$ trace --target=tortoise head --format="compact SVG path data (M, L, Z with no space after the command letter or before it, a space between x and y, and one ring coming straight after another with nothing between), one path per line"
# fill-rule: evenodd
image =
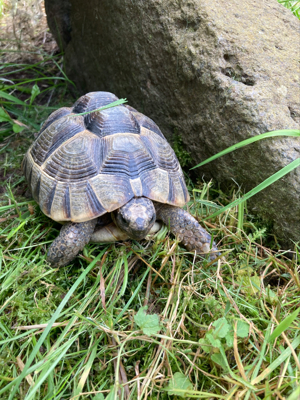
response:
M156 214L154 206L152 201L144 197L132 198L128 203L118 209L113 215L113 219L116 225L123 231L128 234L129 237L136 240L140 240L144 238L148 234L155 222L156 218Z

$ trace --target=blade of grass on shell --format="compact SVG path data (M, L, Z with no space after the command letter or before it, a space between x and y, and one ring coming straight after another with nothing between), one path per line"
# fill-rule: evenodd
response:
M78 113L74 114L74 117L85 115L95 112L100 111L123 104L127 102L127 99L125 98L123 99L118 99L118 100L111 103L107 105L100 107L100 108L85 112L81 113ZM73 115L69 116L72 117L72 116Z
M239 204L247 200L267 187L283 177L285 175L290 172L294 169L300 166L300 158L298 158L268 178L258 185L253 189L248 192L242 197L236 200L207 217L204 220L210 219L215 217L227 210L234 207Z
M36 355L43 343L46 337L51 329L53 324L59 316L61 311L67 303L74 292L85 277L94 267L104 254L105 250L104 249L93 261L81 274L77 279L68 292L62 301L53 315L44 331L40 337L39 341L34 347L30 355L20 376L0 390L0 395L5 392L11 387L14 386L13 390L11 392L8 400L13 400L16 392L21 382L27 374L28 369L30 366Z
M283 332L289 328L292 323L297 317L300 311L300 307L299 309L297 309L291 314L284 319L275 329L269 339L269 342L273 341L276 338Z
M190 169L194 169L202 166L218 158L235 150L243 147L247 145L266 138L282 136L293 136L300 137L300 130L277 130L279 131L274 131L261 134L256 136L242 141L224 150L205 160L201 163L197 165Z

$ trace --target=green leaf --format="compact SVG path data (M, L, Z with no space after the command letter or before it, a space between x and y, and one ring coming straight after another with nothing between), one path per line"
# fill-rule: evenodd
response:
M256 136L242 141L222 151L207 159L201 163L190 169L192 169L200 167L216 159L237 149L238 149L255 142L266 138L270 138L278 136L293 136L300 137L300 131L298 130L277 130L279 131L274 131L261 134Z
M249 324L242 320L238 320L237 325L237 336L241 338L245 338L248 337L249 333Z
M115 388L116 387L112 386L110 388L110 393L108 395L105 400L114 400L115 398Z
M18 133L22 131L22 129L23 131L25 127L23 126L21 126L17 124L13 124L13 128L12 126L14 133Z
M180 397L185 398L189 397L189 394L184 392L193 390L193 385L185 375L179 372L176 372L170 381L165 389L168 393L170 395L176 395Z
M260 287L260 279L257 275L253 276L246 276L240 275L236 278L239 283L242 282L242 291L248 295L252 296L261 291L259 289Z
M209 341L207 339L203 338L202 338L197 342L199 342L200 346L206 353L210 353L211 352L212 346L211 346Z
M12 122L12 119L6 111L1 107L0 108L0 122Z
M157 334L161 329L160 323L159 320L159 316L156 314L149 315L144 311L148 308L146 305L145 307L141 307L140 309L134 317L135 322L143 332L145 335L149 336L152 334Z
M226 336L226 343L228 347L233 347L234 339L233 333L231 332L229 332Z
M275 329L269 339L269 342L273 341L276 338L283 332L289 328L293 322L297 317L300 311L300 308L298 308L291 314L284 319Z
M32 104L36 97L40 92L40 90L37 84L36 84L32 87L30 101L30 105Z
M225 363L222 355L220 354L222 353L216 353L212 355L211 356L212 361L218 364L219 365L226 371L228 370L226 363Z
M222 338L226 337L227 334L230 328L230 326L227 322L225 318L219 318L219 319L215 321L212 325L215 327L214 336L218 336L216 337Z
M229 300L228 300L225 307L225 317L227 315L231 308L231 304Z
M212 346L216 348L220 348L222 345L221 346L221 342L220 340L215 338L212 333L207 333L206 335L206 339L209 341Z
M105 400L104 395L102 393L98 393L91 399L94 400Z
M266 289L266 295L264 296L268 302L272 304L273 305L277 305L279 301L277 294L273 291L271 290L269 286Z

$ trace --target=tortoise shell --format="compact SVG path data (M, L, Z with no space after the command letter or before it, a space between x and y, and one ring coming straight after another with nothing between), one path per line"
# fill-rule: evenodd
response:
M98 217L121 207L134 197L144 196L155 201L182 207L189 198L182 171L174 152L156 124L150 119L129 106L122 105L84 115L78 114L102 107L119 99L109 92L91 92L79 98L72 108L61 108L52 113L42 127L35 141L26 154L23 163L23 170L34 197L45 214L56 221L64 221L83 222Z

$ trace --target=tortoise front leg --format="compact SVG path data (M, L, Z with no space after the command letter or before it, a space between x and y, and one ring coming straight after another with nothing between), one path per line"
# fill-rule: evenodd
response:
M96 225L97 219L94 219L89 221L78 223L69 222L62 226L59 236L54 240L49 249L47 255L47 261L51 264L58 267L67 265L71 261L76 257L76 256L84 247L90 240L92 234Z
M186 211L178 207L164 204L156 204L157 219L162 220L175 236L181 241L188 251L196 251L200 254L210 253L210 259L212 260L216 258L219 254L218 250L214 242L211 245L211 237L205 229L201 227L197 220Z

